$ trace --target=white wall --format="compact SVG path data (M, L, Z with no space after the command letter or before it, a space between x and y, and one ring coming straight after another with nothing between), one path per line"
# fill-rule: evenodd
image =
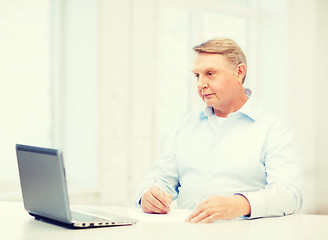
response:
M289 29L288 22L288 1L282 0L273 1L267 0L260 0L258 7L258 23L256 44L257 61L255 66L249 66L256 69L256 88L254 92L261 101L262 104L279 114L285 117L288 117L289 108L288 104L289 84L289 56L288 49L289 45L288 38L288 33Z
M316 72L315 79L309 79L310 81L315 83L316 99L316 131L315 135L316 139L315 143L316 145L316 169L315 173L317 177L315 181L317 193L315 196L316 200L317 212L328 214L328 185L327 187L328 179L328 143L327 139L328 133L328 109L327 105L328 101L328 97L327 93L328 87L328 75L327 77L328 62L327 58L328 54L328 30L327 26L328 20L328 1L324 0L317 0L317 45L315 53L316 57L315 66Z
M317 115L319 109L317 107L317 68L316 64L317 52L317 42L318 36L317 27L319 23L317 21L317 2L309 0L296 1L292 0L289 3L289 44L288 48L289 60L289 88L288 95L289 109L291 122L296 129L303 158L304 186L303 192L304 197L303 212L313 212L317 202L316 194L318 193L316 182L317 172L316 174L317 158L318 154L316 149L317 141L316 135Z

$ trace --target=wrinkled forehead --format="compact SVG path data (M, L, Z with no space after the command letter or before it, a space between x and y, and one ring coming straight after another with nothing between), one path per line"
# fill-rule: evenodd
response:
M193 67L192 71L195 72L202 71L205 69L209 69L213 68L218 69L224 68L231 67L231 65L229 61L228 61L226 57L220 54L212 53L196 53L194 56L193 63Z

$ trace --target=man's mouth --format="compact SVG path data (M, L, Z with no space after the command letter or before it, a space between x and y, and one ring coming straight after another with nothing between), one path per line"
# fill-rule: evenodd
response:
M210 93L212 94L203 94L203 97L206 98L211 97L209 96L214 95L214 93Z

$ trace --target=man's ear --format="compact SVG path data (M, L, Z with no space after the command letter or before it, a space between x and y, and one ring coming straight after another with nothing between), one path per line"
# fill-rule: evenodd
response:
M243 84L243 79L246 73L246 68L245 64L242 63L238 65L237 68L237 79L240 84Z

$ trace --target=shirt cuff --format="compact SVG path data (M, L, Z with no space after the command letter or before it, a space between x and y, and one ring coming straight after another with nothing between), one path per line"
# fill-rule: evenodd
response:
M250 205L251 209L251 214L248 216L243 216L243 218L247 219L251 219L258 218L266 216L267 210L267 202L264 195L259 192L250 192L246 193L236 193L236 195L241 195L245 197L248 201Z

